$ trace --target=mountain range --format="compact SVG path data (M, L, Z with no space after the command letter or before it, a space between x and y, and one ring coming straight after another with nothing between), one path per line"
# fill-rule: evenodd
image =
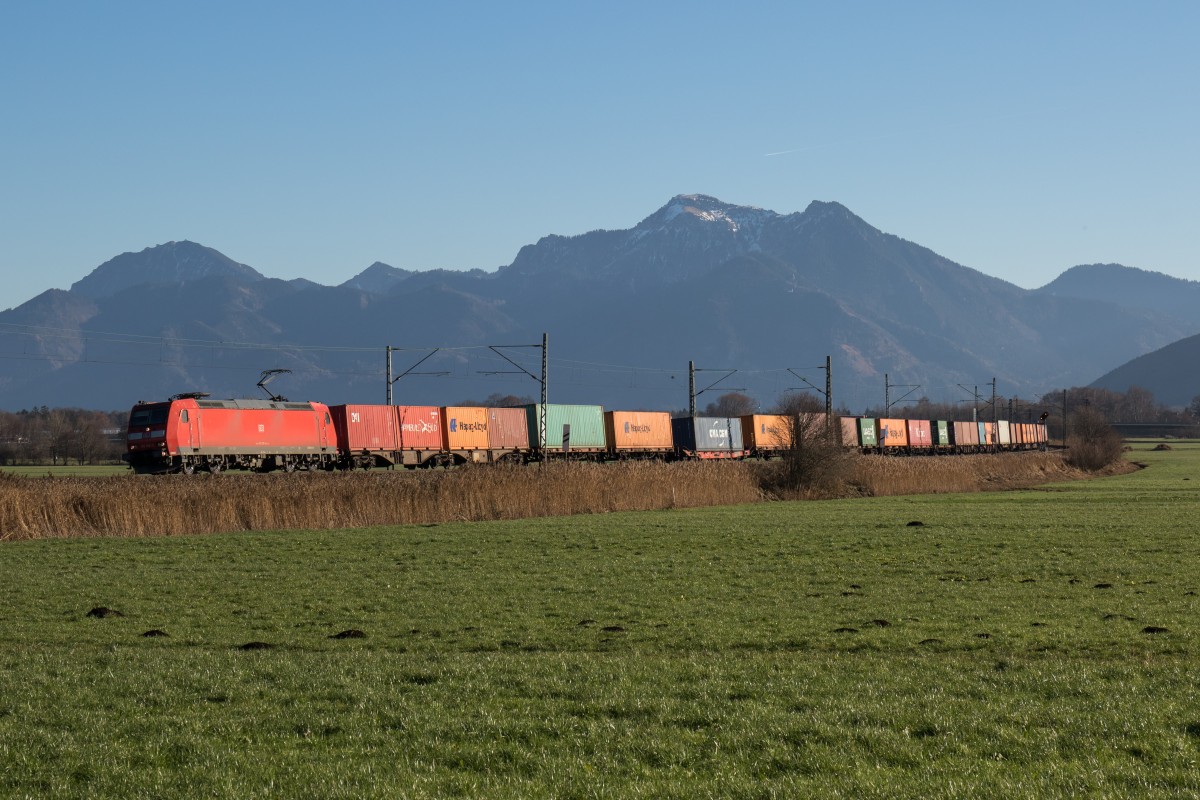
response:
M1075 267L1040 289L1030 291L943 258L926 247L880 231L837 202L812 202L804 211L788 214L726 203L705 195L678 195L630 229L547 236L520 249L512 263L493 272L401 269L377 262L339 286L270 278L203 245L182 240L116 256L64 290L51 290L0 314L0 407L13 410L41 405L114 409L184 391L203 390L218 396L253 396L261 369L292 369L270 387L294 398L333 402L383 402L385 394L385 346L393 345L394 402L449 404L498 392L537 396L540 359L541 334L549 333L551 401L601 403L609 407L675 409L687 406L687 362L695 361L701 405L721 392L740 388L768 406L784 392L824 385L823 360L831 355L835 404L855 410L883 401L885 377L896 396L967 400L994 377L1001 394L1032 397L1052 388L1084 384L1126 362L1200 331L1200 305L1189 300L1200 285L1115 264Z

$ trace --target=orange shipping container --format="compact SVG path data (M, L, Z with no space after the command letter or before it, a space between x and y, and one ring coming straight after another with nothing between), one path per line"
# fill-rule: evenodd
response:
M443 411L444 429L443 447L448 450L487 450L489 445L488 409L481 407L444 407Z
M624 411L607 411L605 415L606 434L609 448L614 451L640 450L645 451L669 451L673 449L672 428L670 414L666 412Z
M879 419L879 436L881 445L886 448L891 447L906 447L908 443L906 420L900 419Z
M783 415L748 415L742 417L743 441L746 448L752 450L786 450L791 444L791 425L788 417Z

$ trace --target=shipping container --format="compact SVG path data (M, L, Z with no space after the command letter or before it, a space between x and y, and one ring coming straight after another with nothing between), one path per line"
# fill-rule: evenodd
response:
M561 451L564 447L564 435L569 425L569 450L573 452L598 452L607 449L603 408L595 405L579 405L547 404L546 450ZM540 404L525 405L529 441L536 448L539 441Z
M975 424L977 428L978 441L981 446L985 446L989 443L987 433L987 429L984 422L978 420Z
M932 427L929 420L911 420L906 420L908 444L912 448L930 449L933 445L933 440Z
M446 407L442 409L443 429L443 448L450 451L485 451L489 448L488 409L480 407Z
M935 445L939 447L949 447L952 443L951 439L952 429L947 420L938 420L934 423L936 427L932 430L935 441Z
M744 454L744 442L740 418L714 417L684 417L671 420L676 451L712 456L739 456Z
M996 424L996 440L999 445L1009 446L1013 443L1011 433L1009 421L1003 420L999 420Z
M526 410L522 408L487 408L488 426L488 448L493 451L528 451L530 447L529 430Z
M908 441L906 421L902 419L879 419L879 438L883 447L888 448L898 448L908 446Z
M954 421L952 425L954 433L954 445L958 448L973 448L979 446L979 425L975 422Z
M1036 439L1038 443L1048 443L1047 427L1045 423L1035 424L1037 430Z
M666 453L673 450L673 440L670 414L666 412L628 411L605 411L605 419L607 439L610 450L615 453L624 451L657 452Z
M784 415L746 415L741 418L743 441L747 451L776 452L790 448L793 432L791 419Z
M399 435L399 450L441 451L443 444L443 429L441 408L432 406L395 406Z
M842 444L846 447L854 447L861 446L859 438L857 419L850 417L840 417L839 420L841 427Z
M992 422L983 422L979 423L981 431L981 443L993 447L996 443L996 425Z
M385 405L336 405L329 408L338 439L340 449L355 454L360 454L395 451L399 448L398 428L394 407Z
M864 417L857 420L860 446L867 448L879 447L879 439L877 421L873 418L866 418Z

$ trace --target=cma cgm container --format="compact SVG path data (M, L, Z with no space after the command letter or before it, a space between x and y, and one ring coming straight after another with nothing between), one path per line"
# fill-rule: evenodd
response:
M489 439L487 409L482 407L444 407L442 410L443 432L442 444L443 448L464 461L481 462L488 460Z
M879 438L884 448L891 448L908 447L908 442L906 420L900 419L879 419Z
M550 451L563 451L565 426L569 426L569 451L574 452L603 452L606 448L604 415L602 406L547 404L546 449ZM529 443L537 450L539 444L540 404L525 405Z
M488 446L494 459L512 452L527 452L530 448L529 430L526 410L522 408L487 408L488 428Z
M624 411L610 411L605 413L606 434L610 452L617 454L624 452L666 453L673 450L673 442L670 413L666 412Z
M741 418L743 441L746 449L752 452L776 452L788 449L791 444L792 434L790 417L783 415L746 415Z
M933 445L932 430L930 421L926 420L907 420L906 424L908 439L908 445L913 448L930 449Z
M745 454L740 418L714 417L684 417L671 420L675 447L678 453L688 456L697 456L703 458L740 457Z

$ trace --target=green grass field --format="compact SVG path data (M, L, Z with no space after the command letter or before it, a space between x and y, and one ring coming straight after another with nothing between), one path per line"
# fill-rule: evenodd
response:
M64 477L69 476L100 477L132 474L128 466L121 464L111 465L69 465L51 466L47 465L31 466L18 466L0 467L0 473L29 477Z
M1200 602L1200 444L1173 442L1169 453L1138 443L1130 457L1150 467L1131 475L1005 493L881 498L413 527L148 539L7 542L0 549L0 797L912 797L1176 797L1200 795L1200 662L1195 618ZM88 617L100 605L124 616ZM329 638L353 628L365 638Z

